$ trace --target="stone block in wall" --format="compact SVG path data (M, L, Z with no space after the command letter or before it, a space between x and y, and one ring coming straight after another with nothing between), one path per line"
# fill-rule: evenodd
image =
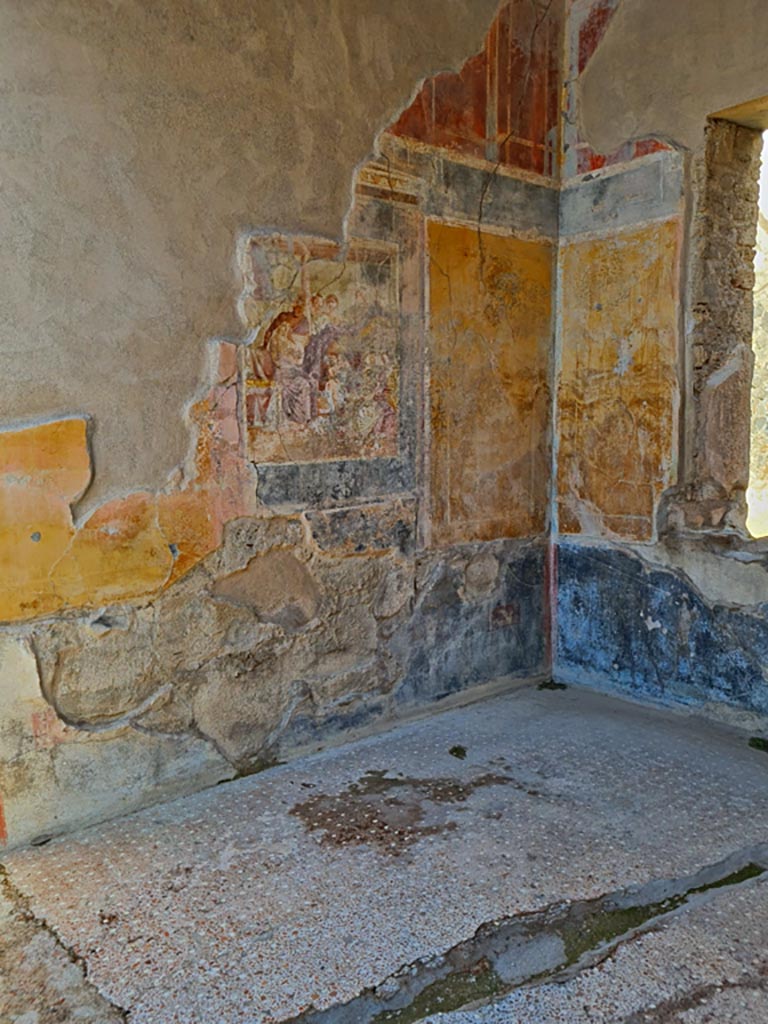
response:
M306 528L299 514L284 516L264 513L258 516L238 518L232 521L225 527L222 547L207 564L211 573L217 576L229 574L244 568L255 556L276 550L290 550L303 559L308 556Z
M192 735L150 735L131 728L124 728L111 734L77 733L48 749L29 751L10 762L0 761L0 817L5 819L5 838L0 834L0 847L45 840L55 835L128 813L161 800L167 800L233 777L233 768L209 742Z
M154 615L152 608L134 609L127 607L93 620L69 620L47 624L36 631L34 642L40 666L43 691L60 717L69 724L98 728L123 718L151 699L159 690L156 667Z
M424 554L419 561L413 611L393 635L388 647L403 664L403 676L394 694L398 703L406 706L437 699L503 677L534 677L547 671L544 578L545 543L519 540L467 546Z
M705 479L713 481L728 494L738 490L745 491L748 483L751 422L750 405L744 398L750 394L754 359L751 346L741 344L734 347L717 371L709 375L703 385L699 396L700 408L700 451L699 470L705 474Z
M260 620L290 629L299 629L308 624L316 615L320 604L320 591L312 575L305 565L288 551L278 550L255 556L245 568L216 580L212 588L213 597L252 609Z
M416 520L416 504L414 499L399 500L328 510L309 510L306 514L313 540L323 552L346 554L371 553L391 549L398 550L405 555L412 554L415 546Z

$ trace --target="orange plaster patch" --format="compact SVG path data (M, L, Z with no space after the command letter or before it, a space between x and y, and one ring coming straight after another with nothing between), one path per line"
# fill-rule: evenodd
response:
M68 501L44 485L3 482L0 486L0 620L26 618L51 612L60 607L61 602L56 593L51 576L51 568L64 554L74 533Z
M212 503L207 493L190 490L164 495L158 497L158 523L174 560L168 582L172 582L182 576L198 562L216 549L221 542L222 527L215 516L215 511L211 507Z
M0 621L18 621L52 613L65 608L88 607L152 594L181 576L220 545L225 522L255 510L255 483L246 457L239 419L238 346L223 342L217 347L214 383L206 396L193 407L191 417L197 435L193 477L180 489L159 496L143 491L103 504L76 530L70 507L86 490L92 476L85 419L68 419L15 431L0 432Z
M220 343L215 384L204 398L192 405L190 418L197 432L195 460L195 479L181 490L158 496L158 522L174 559L168 583L175 581L222 543L224 523L255 511L255 484L244 450L244 442L239 419L237 347L230 343Z
M41 488L72 504L85 492L91 477L91 466L87 443L87 421L81 418L72 418L12 431L0 432L0 478Z
M158 524L157 497L145 492L139 492L126 498L112 501L97 509L77 532L69 550L55 568L55 586L67 606L81 606L92 602L113 601L147 594L161 587L169 576L173 562L173 557Z
M52 569L68 548L74 534L70 506L87 488L91 474L87 440L87 425L85 419L70 419L14 431L0 432L0 621L28 618L52 612L62 606L51 576Z

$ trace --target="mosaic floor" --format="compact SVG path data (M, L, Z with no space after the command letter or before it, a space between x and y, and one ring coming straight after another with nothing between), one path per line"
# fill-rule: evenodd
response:
M495 1022L748 1024L768 1020L768 824L768 753L748 746L749 734L691 716L645 708L578 689L544 690L526 687L488 701L456 709L38 847L5 855L0 874L0 1024L41 1024L73 1020L94 1024L272 1024L287 1021L363 1024L368 1021Z

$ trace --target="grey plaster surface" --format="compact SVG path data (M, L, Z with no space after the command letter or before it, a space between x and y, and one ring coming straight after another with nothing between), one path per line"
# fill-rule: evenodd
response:
M497 0L360 0L340 4L330 0L238 0L84 3L79 0L9 0L0 11L0 231L6 242L0 255L0 426L76 413L93 417L94 479L85 504L142 487L161 487L188 452L189 434L184 407L201 385L206 343L211 336L243 336L236 309L235 246L241 232L260 227L340 238L355 167L373 151L376 137L407 105L424 77L459 66L479 49L498 5Z
M35 848L5 856L9 882L75 958L83 957L90 986L130 1015L131 1024L260 1024L289 1019L311 1005L321 1008L345 1002L411 962L445 952L486 922L614 892L622 887L687 876L764 840L768 824L768 755L747 745L747 735L694 717L649 709L573 688L560 692L521 688L495 699L450 711ZM624 945L599 968L582 973L568 988L539 987L510 998L540 1000L539 1015L457 1016L456 1020L630 1020L635 1008L656 1004L747 967L759 971L766 944L765 887L751 883L681 912L674 924ZM725 987L715 996L725 1021L765 1020L764 1016L724 1016L743 1000L758 1005L762 989ZM601 1017L572 1016L581 985L604 1003ZM732 955L726 930L741 926L744 957ZM676 947L689 972L679 973L664 941ZM645 977L643 950L648 950L650 976Z
M706 117L725 108L766 95L764 54L768 39L768 21L763 0L660 0L634 0L620 4L580 81L582 102L581 117L587 140L600 152L609 153L625 141L655 134L694 149L702 139Z
M563 189L560 212L560 233L565 238L591 232L613 231L649 220L668 218L679 214L683 187L681 157L675 153L660 153L618 172L584 177L577 183Z

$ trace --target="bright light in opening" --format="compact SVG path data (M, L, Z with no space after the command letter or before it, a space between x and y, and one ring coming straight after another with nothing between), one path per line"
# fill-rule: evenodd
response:
M753 349L755 356L755 362L751 398L751 446L749 486L747 492L748 511L747 526L752 537L768 536L768 130L763 135L762 160L760 182L757 239L755 262Z

